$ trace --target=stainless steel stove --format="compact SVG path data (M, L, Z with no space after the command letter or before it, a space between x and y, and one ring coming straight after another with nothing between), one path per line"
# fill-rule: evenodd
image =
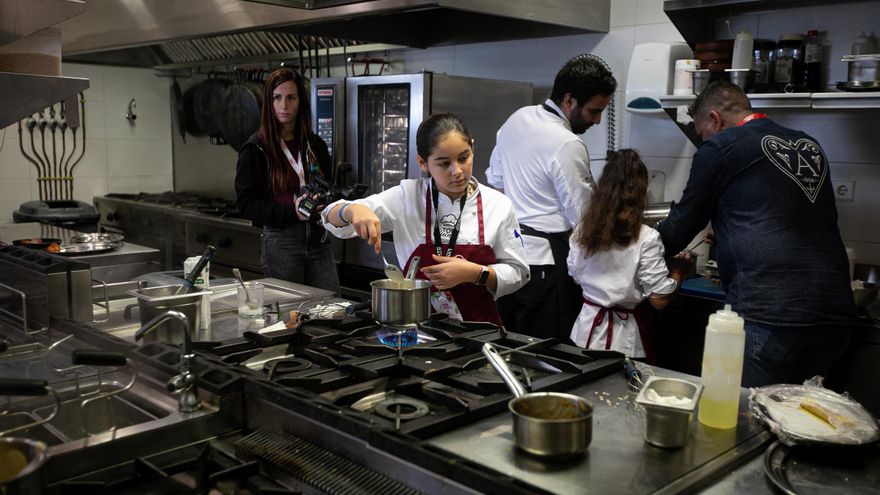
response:
M165 192L161 193L118 194L114 193L94 198L94 203L100 214L99 227L101 231L124 234L129 241L161 250L164 270L180 269L186 257L201 255L206 245L213 245L218 249L212 265L213 271L223 276L231 276L231 267L240 267L249 279L262 275L260 264L260 230L239 214L234 200L186 193Z
M220 343L209 350L227 363L240 365L268 378L281 389L305 390L373 424L421 438L427 438L504 410L510 397L507 387L481 353L482 344L490 341L505 355L520 378L533 391L562 390L613 372L621 368L622 356L616 353L593 352L562 344L552 339L540 339L507 332L492 323L463 322L438 315L417 328L391 328L378 324L367 311L339 318L306 320L297 328L266 334L246 331L243 341Z

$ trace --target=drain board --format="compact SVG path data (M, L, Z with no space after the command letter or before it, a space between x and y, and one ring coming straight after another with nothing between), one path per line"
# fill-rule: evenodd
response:
M316 445L297 436L274 428L267 428L258 430L235 443L235 454L241 459L261 461L269 466L262 466L269 472L270 467L292 476L298 480L325 493L334 495L387 494L416 495L421 493L380 473Z

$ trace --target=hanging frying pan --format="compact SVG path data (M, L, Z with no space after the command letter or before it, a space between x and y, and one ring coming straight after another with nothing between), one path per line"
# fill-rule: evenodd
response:
M225 106L225 92L232 83L228 80L217 77L210 77L197 85L194 96L194 110L196 121L201 129L208 135L212 137L217 137L222 136L222 125L223 115L226 111Z
M183 97L179 83L173 77L173 82L171 87L173 107L177 120L179 132L184 143L186 143L186 118Z
M181 121L181 125L185 128L185 132L198 137L205 135L203 130L199 126L196 120L194 105L195 92L197 85L193 85L186 89L183 95L184 117Z
M244 82L236 82L227 88L225 92L225 112L220 116L221 132L225 141L238 152L248 138L256 132L259 126L260 112L259 101Z

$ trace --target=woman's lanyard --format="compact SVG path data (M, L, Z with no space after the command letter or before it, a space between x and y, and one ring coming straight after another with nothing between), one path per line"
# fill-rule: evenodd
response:
M434 237L433 242L438 256L444 256L442 248L442 239L439 228L440 218L440 214L438 210L439 194L434 181L432 178L431 183L432 204L435 215L434 224ZM451 257L459 234L461 219L463 215L463 211L467 198L467 190L460 199L460 213L450 235L445 256Z
M299 158L299 153L297 159L294 159L291 152L282 138L280 141L282 151L297 174L299 178L301 187L306 184L305 180L303 167Z

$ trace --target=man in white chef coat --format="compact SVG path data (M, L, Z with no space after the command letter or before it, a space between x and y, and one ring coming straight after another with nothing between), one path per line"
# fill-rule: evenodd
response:
M569 237L590 197L594 182L590 171L588 150L579 135L601 121L601 115L613 96L617 83L605 64L597 56L586 54L573 57L557 73L550 96L543 104L524 107L512 114L499 130L486 175L490 185L503 191L512 201L530 266L531 280L518 292L497 300L506 329L539 337L558 337L566 341L582 304L581 290L567 273L566 261L569 248Z

